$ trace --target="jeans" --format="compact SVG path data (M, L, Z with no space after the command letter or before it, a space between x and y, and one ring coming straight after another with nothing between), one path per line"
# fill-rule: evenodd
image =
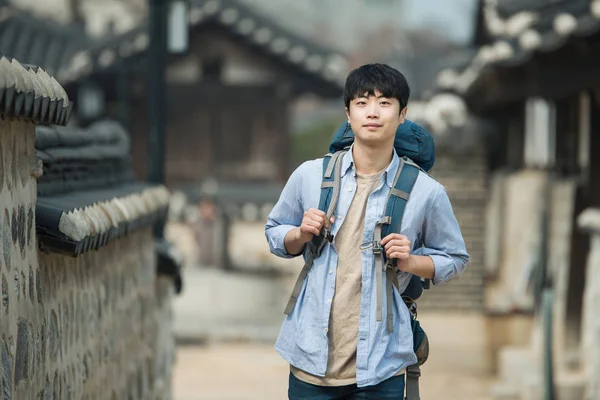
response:
M356 384L336 387L326 387L313 385L300 380L290 372L288 394L289 400L367 400L371 399L384 400L404 400L405 376L404 374L392 377L376 385L366 387L358 388Z

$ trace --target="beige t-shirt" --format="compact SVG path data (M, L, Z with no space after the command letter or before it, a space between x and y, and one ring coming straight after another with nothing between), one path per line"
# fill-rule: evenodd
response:
M328 364L325 378L314 376L292 366L291 371L300 380L319 386L342 386L356 383L356 357L358 334L362 279L362 260L360 246L363 241L365 211L369 195L378 187L383 171L379 173L365 176L357 175L357 189L347 213L335 237L334 243L337 249L338 257L335 292L332 302L328 334Z

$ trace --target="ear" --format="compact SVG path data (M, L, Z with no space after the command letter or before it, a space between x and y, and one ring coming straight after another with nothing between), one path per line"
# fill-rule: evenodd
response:
M350 123L350 112L348 108L346 106L345 111L347 118L347 122Z
M408 110L408 107L405 107L401 112L399 118L399 124L403 124L405 122L405 118Z

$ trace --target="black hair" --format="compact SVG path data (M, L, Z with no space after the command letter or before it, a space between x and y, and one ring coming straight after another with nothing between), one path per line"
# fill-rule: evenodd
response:
M346 80L344 91L344 100L345 106L349 110L350 101L366 93L370 96L375 95L375 90L380 91L384 97L397 99L400 104L400 112L407 106L410 93L410 89L407 81L405 77L400 71L385 64L374 63L376 64L366 64L350 72Z

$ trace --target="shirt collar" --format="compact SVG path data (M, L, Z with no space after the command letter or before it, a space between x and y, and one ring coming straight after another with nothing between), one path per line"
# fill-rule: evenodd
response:
M391 188L400 162L400 159L395 150L393 153L393 157L390 163L386 168L383 173L383 177L388 187ZM354 144L349 149L342 159L341 176L344 177L349 171L353 171L353 175L355 176L355 172L354 161L352 152Z

